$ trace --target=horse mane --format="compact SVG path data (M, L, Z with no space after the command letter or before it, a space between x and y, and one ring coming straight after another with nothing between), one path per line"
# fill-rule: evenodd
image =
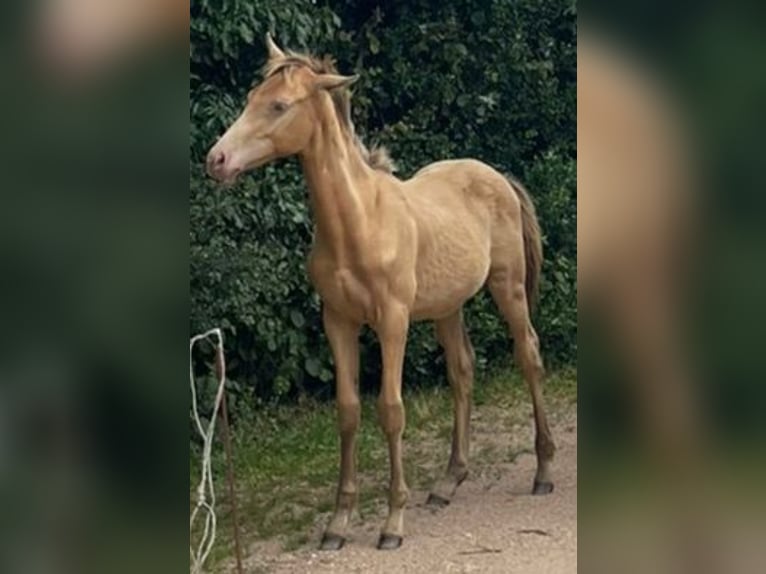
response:
M385 147L375 144L368 148L355 131L351 116L351 109L350 94L347 88L332 90L330 93L341 128L349 135L365 161L371 168L388 173L396 172L396 166ZM284 57L269 59L264 66L263 74L266 79L292 66L301 66L306 67L316 74L338 74L334 59L328 55L321 58L310 55L287 51Z

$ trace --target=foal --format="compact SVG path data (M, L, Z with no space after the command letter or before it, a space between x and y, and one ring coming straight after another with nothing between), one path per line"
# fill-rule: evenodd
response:
M463 322L462 307L486 282L515 340L516 357L532 395L536 428L537 471L532 492L543 495L553 490L549 467L555 448L543 409L541 385L543 373L536 334L529 318L529 305L537 290L542 255L540 233L533 206L523 187L476 160L443 161L428 165L406 182L393 177L390 161L382 149L367 150L356 137L350 119L348 87L357 78L338 75L332 63L281 50L267 37L269 53L264 82L250 92L245 110L208 153L207 172L220 181L233 182L239 174L281 157L298 155L304 171L316 227L308 267L311 280L322 298L324 327L335 361L341 458L336 510L320 545L324 549L338 549L344 544L349 518L357 498L355 437L361 421L358 391L358 335L365 323L377 333L382 351L383 374L377 410L389 446L390 464L389 512L377 546L383 550L400 547L404 531L403 513L408 497L402 462L402 433L406 422L402 398L402 369L409 323L414 320L435 320L437 338L444 349L454 400L454 423L451 455L445 476L436 485L428 501L441 505L448 503L468 472L467 465L474 354Z

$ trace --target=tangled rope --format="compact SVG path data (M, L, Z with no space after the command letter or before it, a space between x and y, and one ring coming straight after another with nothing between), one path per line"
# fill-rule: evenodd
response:
M216 422L224 393L225 383L225 366L223 348L223 336L220 328L216 328L190 339L190 385L192 397L192 411L198 431L203 440L201 479L197 491L197 504L190 517L190 562L192 574L201 574L204 565L209 556L215 542L217 521L215 510L215 493L212 472L211 454ZM215 369L218 382L218 388L215 399L213 410L206 430L199 416L195 381L193 372L192 355L194 346L199 340L217 338L216 349ZM204 514L204 529L199 544L195 550L192 545L192 533L197 516Z

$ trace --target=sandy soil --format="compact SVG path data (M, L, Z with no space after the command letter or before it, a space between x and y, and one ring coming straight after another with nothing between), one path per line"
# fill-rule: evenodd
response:
M309 546L292 552L282 552L279 542L261 543L251 548L244 568L249 573L405 573L568 573L577 571L577 430L576 405L572 405L563 412L553 413L552 428L558 448L555 461L555 491L547 496L530 496L536 458L530 454L521 454L511 463L495 463L491 460L479 461L448 507L435 511L423 505L427 492L413 491L406 518L407 535L401 548L395 551L379 551L375 547L383 516L370 514L353 524L345 547L338 552L321 552L316 549L323 524L318 524ZM500 432L495 425L474 425L472 451L482 445L507 441L532 443L531 423ZM482 414L479 409L474 416L481 420Z

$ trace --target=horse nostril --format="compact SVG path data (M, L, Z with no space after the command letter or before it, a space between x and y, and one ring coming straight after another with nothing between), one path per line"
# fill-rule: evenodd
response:
M222 151L211 151L207 158L207 162L208 170L213 169L217 169L221 167L225 164L226 158L226 154Z

